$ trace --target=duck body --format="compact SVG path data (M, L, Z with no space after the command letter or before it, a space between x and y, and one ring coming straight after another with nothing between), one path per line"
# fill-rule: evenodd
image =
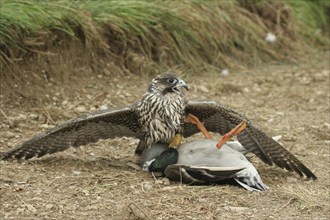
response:
M256 169L246 158L242 153L234 149L239 147L239 142L229 142L223 146L220 150L216 148L217 142L209 139L204 139L186 143L181 145L178 150L178 158L176 163L170 164L164 162L164 155L171 155L166 153L169 148L164 144L156 144L142 154L142 162L144 159L144 170L155 171L151 169L146 169L153 163L157 163L158 168L160 163L164 165L163 170L164 175L173 180L188 184L210 184L221 183L227 180L233 180L246 189L252 191L266 191L268 188L262 181ZM147 155L152 155L153 159ZM162 159L158 161L158 156ZM149 161L150 165L146 165Z

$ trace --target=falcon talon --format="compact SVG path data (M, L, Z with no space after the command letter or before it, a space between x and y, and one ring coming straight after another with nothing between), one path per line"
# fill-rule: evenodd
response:
M176 147L179 147L181 144L183 138L182 135L178 134L176 134L172 140L169 145L169 147L174 147L172 148Z
M241 115L234 111L224 106L213 101L187 101L181 89L188 89L188 85L181 79L177 76L171 73L164 73L153 78L147 90L140 100L130 106L114 109L107 109L96 111L66 122L54 128L41 133L5 152L0 153L0 159L4 160L15 159L29 159L35 157L41 157L45 155L63 151L71 147L77 147L96 142L102 139L111 139L117 137L133 137L141 140L136 151L141 153L145 148L149 148L154 144L160 142L169 144L177 133L178 134L188 137L198 133L200 129L206 137L208 131L223 134L229 133L232 124L236 124L243 119ZM274 163L281 168L296 172L301 176L305 176L308 178L316 179L317 177L300 161L280 144L275 141L258 128L254 126L246 119L249 124L245 131L238 136L238 139L245 148L255 154L264 162L270 165ZM198 129L187 125L185 119L187 115L193 115L203 120L205 124L199 122L197 125Z
M246 121L245 119L234 128L227 133L223 135L223 136L220 140L216 145L217 148L220 149L221 149L221 148L227 141L231 140L232 137L239 134L240 133L247 127Z
M207 130L204 125L205 123L205 121L201 122L195 115L191 114L187 114L187 116L185 118L185 122L190 123L191 123L197 126L197 127L203 134L206 139L212 139L212 138L208 131Z

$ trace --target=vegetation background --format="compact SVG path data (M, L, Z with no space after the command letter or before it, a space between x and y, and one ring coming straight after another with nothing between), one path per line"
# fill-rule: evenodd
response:
M269 61L288 62L293 62L308 49L316 47L325 50L329 48L329 26L330 2L326 0L226 0L219 1L209 0L174 1L160 0L109 0L0 0L0 54L2 64L19 63L35 55L51 56L54 48L65 50L73 44L84 48L84 52L92 57L110 57L120 69L127 69L134 73L151 73L171 68L184 70L186 72L202 72L206 70L228 68L233 66L254 65ZM264 40L269 33L276 35L276 43Z

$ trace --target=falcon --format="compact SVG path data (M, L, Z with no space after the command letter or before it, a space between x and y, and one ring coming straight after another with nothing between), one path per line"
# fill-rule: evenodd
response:
M145 148L150 148L153 144L158 142L165 143L172 143L175 139L176 135L181 135L184 137L189 137L201 131L206 135L205 130L223 135L229 132L244 120L246 123L246 128L237 135L238 140L248 151L253 153L259 157L262 161L270 165L275 164L280 167L297 173L308 178L316 179L316 176L300 161L280 144L267 135L255 126L244 116L236 112L225 106L212 101L187 101L184 96L182 89L188 89L187 84L180 78L172 73L164 73L155 77L150 83L146 92L140 100L130 106L114 109L110 109L102 110L90 113L64 123L50 130L39 134L11 149L0 154L0 159L29 159L35 157L39 157L57 152L62 151L70 147L78 147L90 143L94 143L102 139L108 139L126 136L141 139L136 152L141 152Z

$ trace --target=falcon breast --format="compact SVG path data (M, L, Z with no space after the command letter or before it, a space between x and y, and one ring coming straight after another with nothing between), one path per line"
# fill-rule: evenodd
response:
M185 113L186 101L182 92L181 93L181 88L188 89L187 84L181 79L172 74L166 73L160 75L153 79L146 93L140 102L136 103L134 108L139 118L138 120L144 134L146 147L149 147L153 144L159 142L170 143L171 141L177 133L182 133L184 121Z

